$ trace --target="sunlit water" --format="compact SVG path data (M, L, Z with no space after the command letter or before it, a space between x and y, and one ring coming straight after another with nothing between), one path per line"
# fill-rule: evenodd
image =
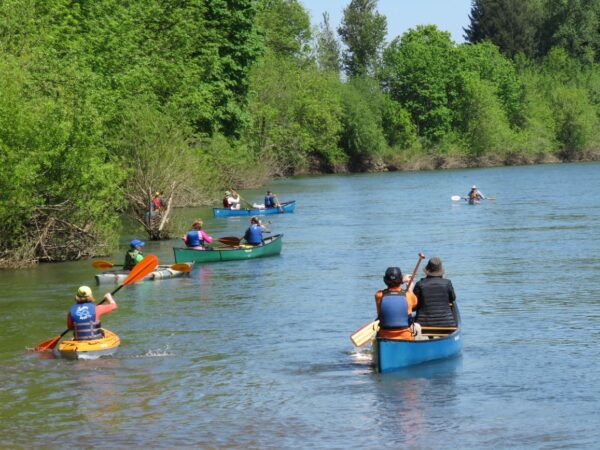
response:
M282 256L246 261L196 266L189 278L144 282L123 288L117 295L120 310L104 318L103 324L120 335L123 342L116 356L92 361L69 361L27 352L26 348L59 334L65 327L66 314L77 286L94 282L90 261L40 266L31 270L0 272L0 447L79 447L326 448L598 448L600 437L600 163L409 173L317 177L286 180L270 185L282 200L296 199L296 213L272 216L272 231L285 233ZM373 293L382 286L382 275L388 266L399 265L405 273L412 271L419 251L441 257L456 289L464 326L464 349L461 357L384 375L373 373L369 348L356 350L348 336L375 316ZM208 232L214 236L241 235L247 224L246 218L212 219L210 209L177 211L182 224L202 216ZM471 206L450 200L451 195L465 195L473 182L498 200ZM156 253L163 263L172 262L174 241L147 244L146 251ZM263 190L242 193L250 202L259 200ZM98 298L111 287L93 288ZM110 260L121 262L121 253Z

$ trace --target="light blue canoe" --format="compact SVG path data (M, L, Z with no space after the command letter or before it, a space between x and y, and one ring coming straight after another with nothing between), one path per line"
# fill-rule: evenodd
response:
M454 304L454 311L459 327L422 327L423 336L428 338L424 340L409 341L384 339L378 337L373 340L373 360L378 372L383 373L453 356L459 354L462 348L462 340L458 308Z
M243 209L235 210L224 208L213 208L213 215L216 219L218 217L241 216L245 216L266 215L286 213L293 213L296 205L295 200L292 201L281 203L281 207L267 208L262 208Z

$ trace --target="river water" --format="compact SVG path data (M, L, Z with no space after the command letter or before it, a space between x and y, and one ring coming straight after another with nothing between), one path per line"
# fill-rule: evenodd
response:
M273 232L285 233L283 252L278 257L196 266L188 278L137 283L118 292L119 311L104 317L103 324L120 335L122 343L116 356L92 361L67 361L25 351L61 332L77 286L94 282L90 261L39 266L27 271L0 271L0 448L62 447L263 448L541 448L598 448L600 437L600 163L422 172L312 177L283 180L269 186L284 200L296 199L296 213L271 216ZM383 287L382 276L388 266L399 265L406 274L412 271L419 252L440 256L456 290L464 327L464 348L461 357L382 375L371 370L369 348L354 349L348 335L375 316L373 293ZM209 208L178 211L177 222L186 225L199 216L212 236L241 235L248 222L243 218L213 219ZM473 206L449 200L451 195L465 195L473 183L498 199ZM174 241L147 244L146 253L156 253L164 264L172 262ZM249 201L259 201L263 190L242 192ZM98 298L111 287L93 288ZM108 259L121 263L121 254ZM135 236L123 235L123 244Z

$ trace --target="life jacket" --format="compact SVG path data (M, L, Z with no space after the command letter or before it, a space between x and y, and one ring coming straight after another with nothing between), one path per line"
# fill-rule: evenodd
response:
M127 253L125 257L124 269L127 270L131 270L137 263L137 259L138 255L141 255L141 251L140 253L137 249L130 249Z
M263 234L262 232L262 228L260 225L252 224L247 230L244 237L248 244L254 245L258 245L262 243Z
M449 287L450 281L441 277L427 277L418 282L418 287L419 301L416 310L416 314L415 321L424 326L441 326L456 327L457 323L450 307Z
M75 340L89 340L104 338L101 328L101 322L96 320L96 305L92 302L91 302L73 304L70 309L70 316L72 320L74 328L73 332Z
M408 313L408 303L404 292L384 289L380 305L380 315L379 319L381 328L386 329L401 329L409 327L410 323Z
M230 208L231 205L230 204L227 196L226 195L223 199L223 206L226 208Z
M201 232L198 230L190 230L186 235L186 245L189 247L195 247L204 246L204 241L201 236Z
M264 200L265 208L275 207L274 198L271 196L265 196Z

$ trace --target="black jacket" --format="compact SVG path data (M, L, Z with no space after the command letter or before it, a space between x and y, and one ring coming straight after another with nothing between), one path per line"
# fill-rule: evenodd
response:
M456 300L456 296L451 281L438 276L428 276L418 281L414 288L414 293L417 297L418 301L415 321L424 326L441 326L456 327L457 324L451 309L450 304Z

